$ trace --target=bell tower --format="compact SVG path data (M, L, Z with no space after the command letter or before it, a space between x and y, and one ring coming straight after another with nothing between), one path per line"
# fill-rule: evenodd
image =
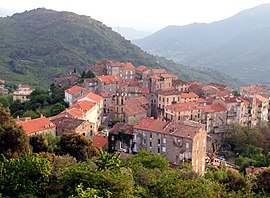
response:
M125 95L122 89L120 87L116 92L116 98L115 102L116 100L115 109L115 119L117 120L121 120L119 121L124 122L124 109L125 99Z

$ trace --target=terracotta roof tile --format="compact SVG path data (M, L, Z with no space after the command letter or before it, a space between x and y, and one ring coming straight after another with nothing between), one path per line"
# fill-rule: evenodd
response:
M142 72L148 69L146 66L141 65L137 68L136 69L136 70Z
M120 80L116 77L111 75L106 75L102 76L96 76L97 79L103 83L109 83L114 84L118 82Z
M110 98L111 96L112 95L108 92L101 92L100 95L104 98Z
M198 98L200 97L196 94L192 92L188 93L182 93L180 94L180 98L184 98L182 99L187 98Z
M35 119L22 122L18 122L17 124L23 128L25 130L26 134L29 134L45 130L45 129L54 128L55 128L55 126L48 118L44 117L40 117L40 118Z
M150 93L150 92L149 88L145 87L141 88L141 90L142 94L146 94Z
M161 77L166 78L173 78L175 76L169 73L164 73L160 75Z
M94 146L98 148L102 148L106 146L108 143L108 138L107 137L94 135L94 141L93 139Z
M80 101L87 100L91 102L98 103L103 99L103 97L98 95L91 92L90 92L86 94L77 98L73 101L74 103Z
M144 113L148 112L146 111L148 110L144 108L145 105L149 105L150 103L151 102L144 97L138 97L136 98L132 98L125 101L124 110L125 114L130 115L128 116L133 115Z
M202 98L198 98L197 102L200 103L206 103L207 101L206 100Z
M79 92L84 91L86 91L86 89L82 87L76 85L64 91L72 95Z
M135 69L134 65L130 62L124 62L126 63L121 63L125 70L131 70Z
M254 97L257 97L255 98L262 102L266 102L270 101L266 98L258 94Z
M187 138L192 139L199 130L201 127L201 125L199 123L191 121L184 122L180 124L173 122L165 122L157 119L147 118L141 118L143 119L139 120L138 124L134 126L134 129L139 129L147 131L151 131L164 134L170 135L178 137L183 137Z
M203 111L207 113L212 113L216 112L227 111L226 108L219 104L213 104L209 105L203 106Z
M199 110L203 109L201 108L203 107L198 104L200 103L194 102L188 102L186 103L178 103L170 105L165 106L165 110L169 110L178 112L183 111Z

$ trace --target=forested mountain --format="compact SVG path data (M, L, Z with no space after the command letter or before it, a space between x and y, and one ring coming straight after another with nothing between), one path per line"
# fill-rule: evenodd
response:
M230 18L220 21L207 24L198 23L182 26L169 26L147 37L133 42L140 47L154 54L158 54L177 61L183 64L199 67L206 67L223 72L238 78L247 83L263 83L270 84L269 74L270 70L270 10L270 4L265 4L254 8L243 11Z
M138 47L132 44L110 28L105 26L102 22L95 20L88 16L82 16L68 12L59 12L42 8L37 9L16 14L10 17L0 18L0 78L15 82L25 83L34 86L48 86L52 81L52 77L63 75L73 70L75 67L79 69L84 66L93 64L98 60L103 58L121 61L131 61L136 65L146 65L150 67L156 67L160 66L158 63L172 71L181 75L183 68L185 79L194 79L212 81L217 78L216 72L212 75L207 70L200 71L192 70L187 67L179 66L172 62L164 59L153 56L143 51ZM218 82L228 83L233 81L227 77L219 74ZM206 73L209 77L201 79Z

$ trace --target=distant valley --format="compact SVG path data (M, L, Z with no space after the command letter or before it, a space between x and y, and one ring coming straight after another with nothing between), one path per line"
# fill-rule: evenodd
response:
M269 79L270 67L270 4L266 4L247 10L241 12L230 18L220 21L208 24L204 24L196 23L184 26L169 26L145 38L132 41L148 52L168 58L183 64L195 67L211 68L235 77L247 84L257 83L270 85L270 77Z

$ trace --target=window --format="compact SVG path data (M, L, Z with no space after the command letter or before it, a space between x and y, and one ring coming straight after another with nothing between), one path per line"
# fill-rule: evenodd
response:
M150 132L150 139L152 139L152 132Z
M189 143L186 143L186 147L188 150L189 146Z
M158 139L158 145L160 145L161 141L162 140Z
M150 150L152 147L152 141L150 141L149 144Z
M161 153L161 149L162 148L158 147L158 153Z
M166 147L162 147L162 152L165 153L166 151Z
M146 131L143 131L143 143L145 146L146 142Z
M166 144L166 138L163 138L163 144Z

